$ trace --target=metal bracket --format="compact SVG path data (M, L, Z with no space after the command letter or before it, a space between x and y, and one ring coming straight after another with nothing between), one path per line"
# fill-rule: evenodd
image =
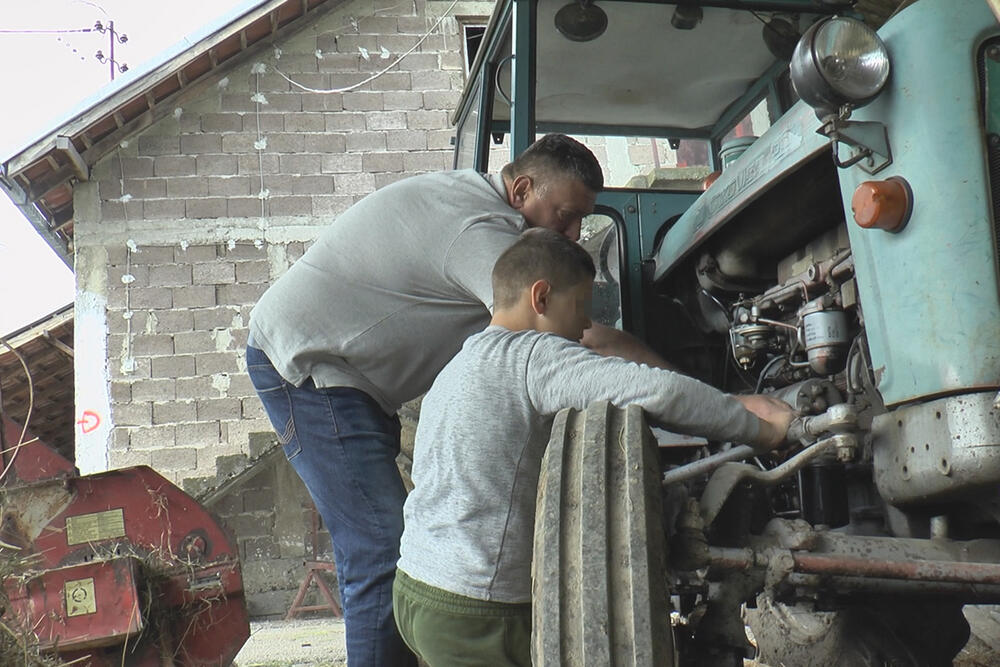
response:
M816 132L830 139L834 163L842 170L856 165L868 174L875 174L892 163L892 156L885 124L874 121L851 121L841 116L827 120ZM840 144L846 144L854 150L852 156L845 161L840 160Z

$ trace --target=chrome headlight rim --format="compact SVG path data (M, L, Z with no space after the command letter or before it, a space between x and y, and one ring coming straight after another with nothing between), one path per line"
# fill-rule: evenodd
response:
M832 16L821 19L809 27L796 45L790 64L790 75L793 87L800 98L815 109L819 117L835 113L844 105L856 108L866 105L878 96L885 87L891 71L888 49L875 31L857 19L840 16ZM877 73L867 93L851 94L844 90L845 86L829 79L824 71L817 48L818 36L822 30L834 27L861 28L871 40L871 48L865 53L865 57L874 57L882 60L882 73ZM861 59L851 55L856 60Z

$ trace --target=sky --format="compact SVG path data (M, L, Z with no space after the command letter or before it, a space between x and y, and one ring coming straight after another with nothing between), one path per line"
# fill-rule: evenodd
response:
M109 53L109 34L96 32L39 32L44 31L77 31L113 21L115 30L128 36L125 44L115 43L115 58L135 71L196 30L229 14L238 6L248 6L250 0L31 0L24 2L4 2L0 22L0 160L6 160L63 122L71 111L110 83L110 64L97 61L95 52ZM73 301L74 287L72 272L41 238L7 196L0 191L0 337L40 319Z

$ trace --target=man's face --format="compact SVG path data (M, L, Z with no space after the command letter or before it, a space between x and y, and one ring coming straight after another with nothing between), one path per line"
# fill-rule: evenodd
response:
M570 288L554 291L549 294L547 308L542 318L542 330L578 342L582 339L584 330L591 327L591 311L593 288L593 281L588 279Z
M551 229L574 241L579 241L582 219L593 212L596 198L596 194L579 181L572 179L565 179L551 182L542 187L530 180L525 186L519 210L531 227L542 227Z

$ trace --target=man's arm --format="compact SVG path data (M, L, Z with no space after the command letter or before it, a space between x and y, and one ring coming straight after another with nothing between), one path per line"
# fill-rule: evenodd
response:
M615 356L653 367L671 370L677 369L634 336L626 332L594 322L591 327L585 330L581 344L595 352L604 356Z

